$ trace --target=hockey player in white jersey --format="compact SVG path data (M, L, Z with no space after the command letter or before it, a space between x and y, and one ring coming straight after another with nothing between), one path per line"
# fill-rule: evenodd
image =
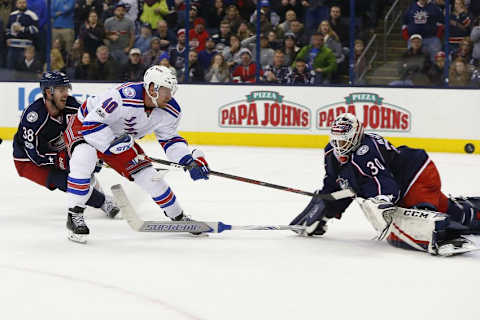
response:
M177 78L168 68L161 66L152 66L146 71L143 82L128 82L95 97L89 97L82 105L76 117L70 121L65 134L65 139L71 159L68 180L68 210L67 227L69 231L69 239L84 243L89 232L83 216L86 201L92 190L90 178L98 158L104 161L123 176L136 183L146 191L170 219L177 221L190 219L185 215L172 190L164 180L152 179L157 174L151 163L135 140L153 132L164 150L168 159L186 166L193 180L208 179L209 168L202 152L198 150L191 152L185 139L178 135L177 130L182 113L181 108L173 97L177 89Z

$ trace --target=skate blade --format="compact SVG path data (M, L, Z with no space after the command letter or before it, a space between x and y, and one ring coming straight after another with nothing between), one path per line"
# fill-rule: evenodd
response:
M88 235L82 234L74 234L73 232L69 231L67 234L67 239L69 239L69 240L77 243L86 244L88 239Z
M479 248L474 245L470 245L464 246L461 248L456 248L452 245L446 245L438 249L438 255L441 256L447 257L466 253L480 250L480 248Z

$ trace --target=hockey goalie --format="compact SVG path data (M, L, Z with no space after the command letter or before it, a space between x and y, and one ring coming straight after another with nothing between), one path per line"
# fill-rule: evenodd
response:
M353 189L357 195L357 200L370 223L378 233L378 240L386 239L388 243L396 247L425 251L434 255L449 256L478 249L474 243L462 235L480 233L480 197L449 198L442 193L440 177L436 166L424 150L410 148L406 146L395 147L387 140L376 134L364 133L363 124L352 114L346 113L337 117L331 127L330 140L325 149L325 174L323 189L316 191L316 196L347 188ZM309 236L322 235L327 231L327 222L333 218L340 218L353 199L345 199L334 201L326 201L314 196L308 205L290 224L307 226L301 234Z

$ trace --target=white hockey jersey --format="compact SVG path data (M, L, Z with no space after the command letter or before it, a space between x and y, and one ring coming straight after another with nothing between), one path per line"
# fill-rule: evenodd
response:
M190 153L186 140L179 136L177 130L182 113L180 107L173 97L165 107L154 108L150 114L145 113L143 82L127 82L100 95L88 98L79 109L78 118L83 123L82 132L84 139L91 145L101 152L106 152L113 140L125 134L131 135L135 140L153 132L164 149L167 156L171 161L178 162L185 156Z

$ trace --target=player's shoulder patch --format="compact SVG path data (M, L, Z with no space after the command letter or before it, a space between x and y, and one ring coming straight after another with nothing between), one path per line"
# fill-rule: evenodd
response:
M357 155L360 156L364 155L369 152L369 147L367 145L363 145L361 146L360 146L356 152Z
M38 119L39 117L37 112L33 111L29 111L26 115L25 119L29 122L31 123L35 123Z
M134 98L136 95L136 91L131 87L126 87L121 89L122 93L122 95L126 98Z

